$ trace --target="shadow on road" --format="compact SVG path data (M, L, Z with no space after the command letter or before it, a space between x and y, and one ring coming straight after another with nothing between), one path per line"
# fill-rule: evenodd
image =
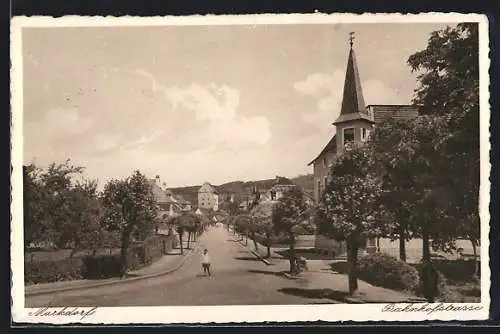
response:
M331 270L339 274L346 274L348 270L347 265L348 265L346 261L337 261L339 262L334 262L330 263Z
M261 270L248 270L249 273L263 274L266 275L283 276L283 273L285 273L281 271L279 272L271 271Z
M237 260L254 261L259 261L261 260L255 257L246 256L242 256L240 257L235 257L233 258Z
M330 256L322 254L317 253L314 249L306 248L299 248L295 250L295 254L298 256L302 256L308 260L333 260L332 256ZM289 258L289 250L277 250L276 253L280 255L284 258Z
M287 294L306 298L317 299L329 299L333 301L341 302L345 302L345 297L347 297L349 293L342 291L338 291L330 289L313 289L291 288L282 288L277 290L278 291Z

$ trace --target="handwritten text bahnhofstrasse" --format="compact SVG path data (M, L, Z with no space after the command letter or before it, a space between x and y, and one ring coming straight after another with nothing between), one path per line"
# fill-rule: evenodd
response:
M430 314L438 312L472 312L481 310L483 307L482 305L466 304L446 304L442 303L432 304L428 303L422 304L407 303L409 304L387 304L382 308L382 312L405 312L418 313L420 312Z

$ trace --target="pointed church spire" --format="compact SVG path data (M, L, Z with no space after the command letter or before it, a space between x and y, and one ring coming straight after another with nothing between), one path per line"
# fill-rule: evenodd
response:
M354 32L351 32L349 38L350 49L349 54L346 72L343 94L343 97L340 115L352 114L355 113L366 113L366 109L361 86L357 65L355 54L353 49L354 39Z

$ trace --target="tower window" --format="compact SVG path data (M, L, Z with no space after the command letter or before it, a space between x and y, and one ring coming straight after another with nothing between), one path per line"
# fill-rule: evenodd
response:
M370 133L369 129L364 128L360 129L362 130L361 135L361 140L364 141L368 140L369 135Z
M354 128L347 128L343 129L343 139L344 145L349 142L353 142L354 140Z

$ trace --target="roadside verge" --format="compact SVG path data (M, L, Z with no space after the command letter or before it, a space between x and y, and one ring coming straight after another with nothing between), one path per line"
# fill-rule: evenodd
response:
M251 249L241 241L237 241L240 246L244 248L261 261L267 265L274 265L268 259L261 255L257 252L256 251ZM260 247L266 247L260 244L259 244Z
M87 289L105 286L109 286L118 284L129 283L146 279L154 278L170 274L180 269L191 257L199 248L199 243L196 244L188 253L181 257L178 263L167 269L160 272L135 277L121 278L115 278L104 281L90 282L83 281L81 284L64 286L56 288L50 287L38 289L37 285L29 286L25 286L25 295L26 297L70 291L74 291ZM72 281L68 281L69 284Z

